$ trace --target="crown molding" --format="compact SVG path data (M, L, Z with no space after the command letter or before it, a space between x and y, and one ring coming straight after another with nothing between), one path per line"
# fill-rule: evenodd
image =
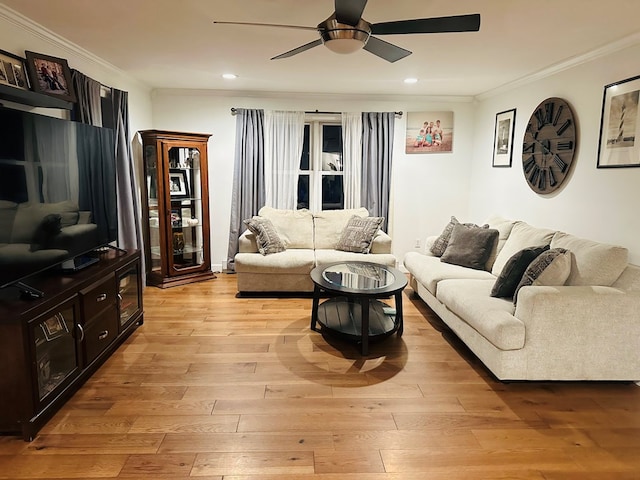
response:
M85 49L37 23L25 16L1 3L0 4L0 19L4 20L18 27L23 30L28 34L53 46L58 50L61 50L74 57L79 58L102 68L113 72L120 76L123 76L144 88L149 88L149 86L110 63ZM57 53L56 56L62 56Z
M474 98L478 101L482 101L514 89L554 75L561 72L595 60L597 59L640 44L640 32L638 32L584 54L575 56L555 64L526 76L480 94Z

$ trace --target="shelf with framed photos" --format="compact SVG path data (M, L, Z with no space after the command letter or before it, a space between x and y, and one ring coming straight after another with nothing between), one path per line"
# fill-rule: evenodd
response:
M144 216L147 269L146 276L148 284L164 288L216 277L211 270L208 189L207 145L210 134L204 134L147 130L139 132L142 139L144 155Z

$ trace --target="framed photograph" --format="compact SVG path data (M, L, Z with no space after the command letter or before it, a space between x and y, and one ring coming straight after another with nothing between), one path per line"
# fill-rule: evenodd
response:
M639 106L640 84L640 75L622 81L606 85L604 91L601 119L597 166L597 168L640 167L640 146L639 141L640 129Z
M176 169L170 169L169 178L170 196L173 198L186 198L190 196L189 190L188 179L186 170Z
M493 167L512 167L512 160L514 136L514 132L516 109L512 109L506 111L500 112L496 114L494 137L493 156Z
M53 340L69 332L66 323L62 317L58 315L54 315L43 322L40 325L45 335L46 340L49 341Z
M407 154L452 153L453 125L453 111L430 111L428 112L407 112L407 119L405 150Z
M0 83L13 86L25 90L29 90L30 88L25 65L25 60L22 58L0 49Z
M66 60L37 53L25 51L27 71L34 91L72 102L76 101L75 94L71 80L71 72Z

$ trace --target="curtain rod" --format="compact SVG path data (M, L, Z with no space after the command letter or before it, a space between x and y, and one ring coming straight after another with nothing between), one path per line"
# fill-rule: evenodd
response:
M303 113L308 114L312 114L331 115L338 115L342 113L343 112L338 112L322 111L316 110L314 111L306 111ZM403 113L402 111L397 111L393 113L398 117L402 117ZM237 113L237 109L233 106L231 109L231 114L234 115Z

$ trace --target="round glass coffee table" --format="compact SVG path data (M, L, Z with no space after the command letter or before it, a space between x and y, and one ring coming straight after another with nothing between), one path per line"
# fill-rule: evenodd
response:
M396 268L369 262L339 262L317 267L311 271L311 278L314 284L313 306L311 320L311 330L318 331L317 324L329 333L361 343L361 353L368 356L369 341L386 337L396 332L401 336L403 332L402 299L402 291L407 285L407 276ZM395 307L393 308L378 299L391 297L395 297ZM320 298L326 294L331 294L330 298L320 304Z

